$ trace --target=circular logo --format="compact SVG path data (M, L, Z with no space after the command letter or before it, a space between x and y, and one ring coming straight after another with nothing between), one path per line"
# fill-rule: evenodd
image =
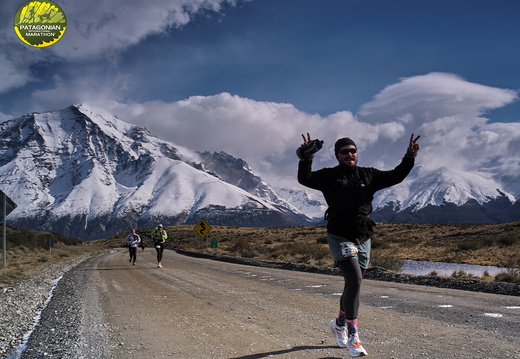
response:
M65 13L58 5L51 1L28 1L21 6L16 13L14 19L14 30L22 42L34 47L44 47L52 45L61 39L66 29L66 20Z

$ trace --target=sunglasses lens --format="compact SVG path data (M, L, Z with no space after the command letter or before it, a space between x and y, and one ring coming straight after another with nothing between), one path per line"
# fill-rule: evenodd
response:
M352 149L344 149L339 152L340 154L345 155L350 154L354 154L358 151L354 148Z

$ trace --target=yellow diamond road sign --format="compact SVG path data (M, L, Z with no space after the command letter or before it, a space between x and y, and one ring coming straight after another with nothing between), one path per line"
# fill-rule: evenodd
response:
M194 228L195 231L202 237L204 237L211 231L212 227L207 223L203 220L201 220Z

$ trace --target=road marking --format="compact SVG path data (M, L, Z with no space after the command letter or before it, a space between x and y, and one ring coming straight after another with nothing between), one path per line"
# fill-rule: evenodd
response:
M503 317L503 314L497 313L484 313L484 316L490 317L499 318Z

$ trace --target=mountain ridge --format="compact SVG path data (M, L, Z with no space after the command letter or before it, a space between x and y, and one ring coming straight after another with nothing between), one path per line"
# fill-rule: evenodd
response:
M82 104L55 111L29 114L0 124L0 186L19 206L9 217L9 221L22 228L54 231L64 235L87 240L110 236L133 227L151 227L162 221L165 225L196 224L201 218L216 225L269 227L322 224L326 206L320 193L306 189L275 189L254 173L245 161L223 152L196 152L155 137L146 128L125 122L105 111ZM446 167L429 173L419 164L402 183L376 193L372 218L377 221L439 223L487 223L520 221L520 212L518 176L490 171L466 172Z
M158 139L141 127L128 124L106 113L100 113L84 105L74 105L59 111L32 114L0 124L3 134L10 133L10 137L2 135L2 186L20 206L8 218L13 225L31 229L53 230L62 234L87 240L95 239L135 227L152 226L160 222L167 224L194 223L203 218L212 218L216 224L228 224L241 210L249 225L257 226L274 225L294 225L311 222L276 195L270 188L246 167L242 169L238 182L245 184L247 179L249 192L219 178L215 171L219 162L231 159L220 154L200 154ZM244 166L244 162L236 161L238 166ZM229 181L232 176L223 174Z

